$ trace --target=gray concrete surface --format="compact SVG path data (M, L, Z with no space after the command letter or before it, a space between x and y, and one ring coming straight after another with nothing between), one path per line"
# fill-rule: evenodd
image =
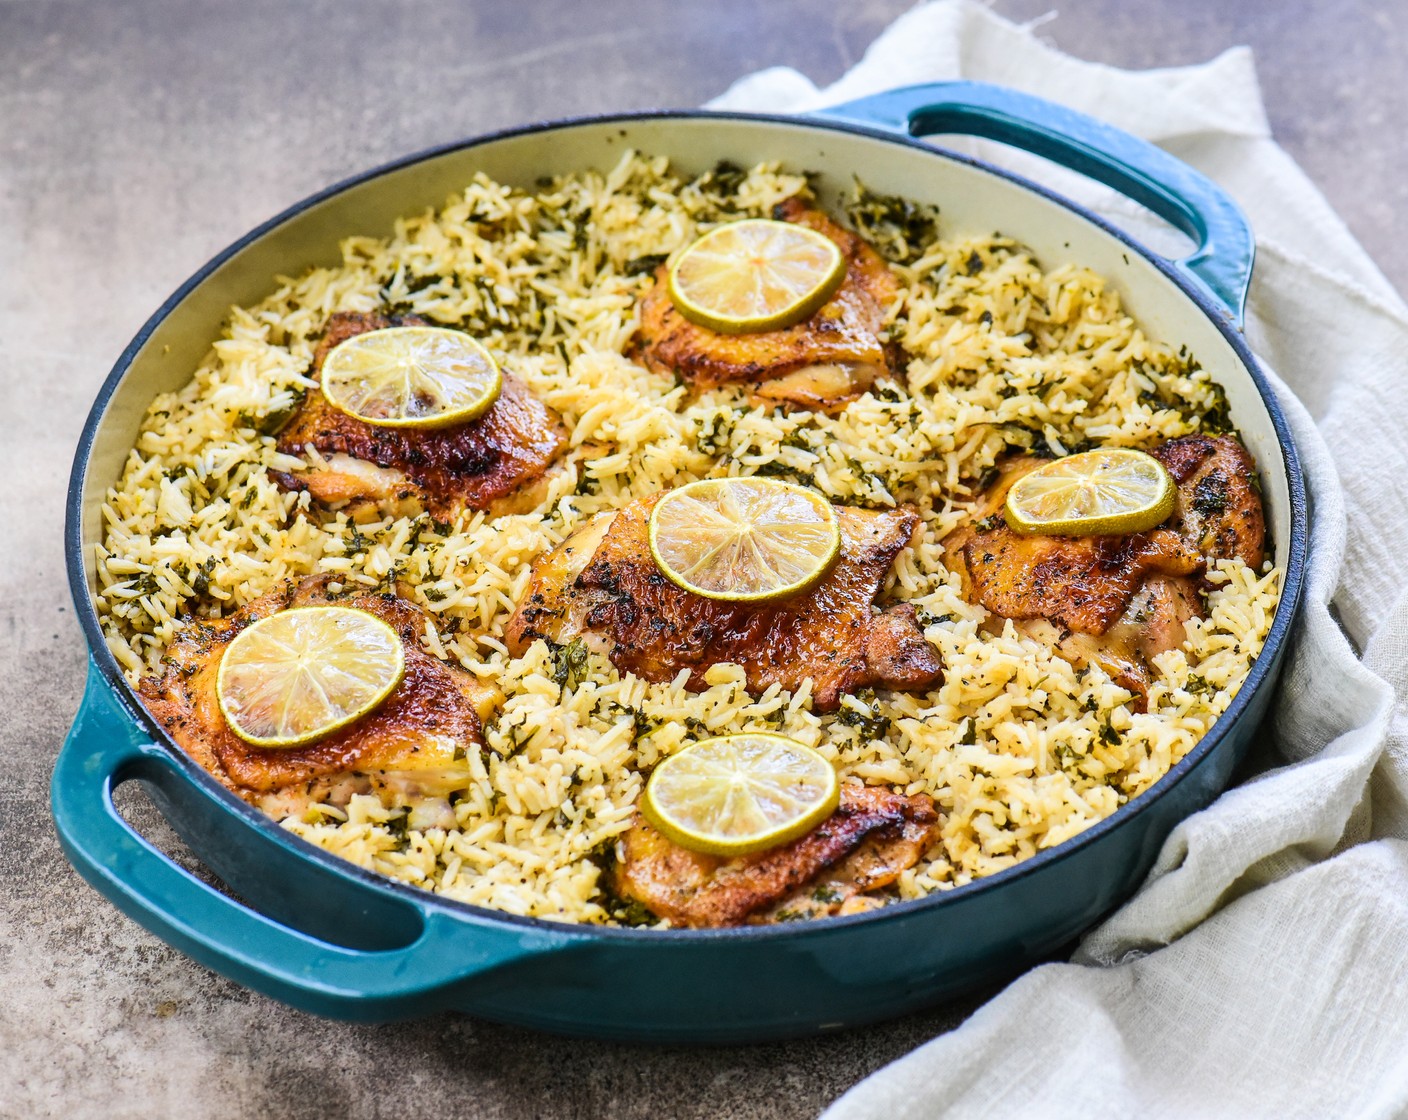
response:
M67 602L60 535L62 496L73 447L93 393L125 343L163 298L214 251L293 200L348 173L426 145L532 119L614 109L697 104L761 65L792 64L822 83L837 78L908 0L783 0L685 4L620 0L450 3L122 0L100 5L58 0L0 0L0 471L0 759L0 1116L379 1117L810 1117L861 1077L972 1013L981 996L853 1035L762 1047L685 1050L561 1040L452 1015L384 1027L325 1022L291 1011L208 973L119 915L78 879L62 858L48 821L47 774L81 696L86 651ZM1408 7L1397 0L1230 2L1226 0L1070 0L1040 34L1078 56L1138 67L1199 61L1237 42L1255 47L1273 126L1401 290L1408 286L1408 151L1400 122L1408 103ZM1052 0L997 0L996 10L1018 20L1043 15Z

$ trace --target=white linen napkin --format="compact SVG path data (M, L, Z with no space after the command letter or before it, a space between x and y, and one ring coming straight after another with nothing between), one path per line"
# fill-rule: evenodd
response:
M826 1112L826 1120L985 1117L1396 1117L1408 1112L1408 781L1408 378L1408 309L1303 173L1270 136L1249 51L1235 48L1203 65L1134 73L1072 59L969 0L940 0L909 11L877 40L854 69L823 91L792 70L773 69L739 80L713 107L801 112L906 84L962 77L1005 84L1070 106L1151 140L1218 180L1239 201L1257 230L1258 258L1247 315L1247 338L1274 371L1313 492L1312 545L1304 606L1275 708L1265 770L1174 830L1140 893L1084 939L1072 962L1030 970L950 1034L939 1037L857 1085ZM944 139L945 144L1017 166L1161 247L1168 236L1112 191L984 142Z

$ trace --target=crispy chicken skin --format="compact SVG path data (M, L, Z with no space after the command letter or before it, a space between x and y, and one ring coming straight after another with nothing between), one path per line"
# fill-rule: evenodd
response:
M936 683L941 672L941 666L933 647L924 636L914 606L908 602L889 606L873 617L865 641L865 661L878 682L889 688L899 690L922 690Z
M510 513L534 504L530 497L567 444L567 432L558 415L535 397L522 382L505 371L501 394L492 407L479 419L441 429L400 429L369 425L332 407L318 390L311 390L278 437L278 450L305 457L310 446L318 451L328 465L294 473L272 472L273 479L286 489L305 490L325 505L358 500L405 502L443 517L462 505L471 509ZM356 335L390 326L430 325L415 317L393 318L378 314L339 312L330 317L313 362L313 377L319 380L324 359L334 346Z
M613 869L612 888L618 896L638 902L659 917L681 926L701 928L754 924L858 912L879 904L867 895L893 883L903 871L916 865L938 838L939 814L927 795L905 796L885 788L846 785L837 811L813 831L791 843L754 855L730 859L694 852L674 844L639 817L618 843L618 860Z
M820 231L838 245L848 262L847 278L834 297L808 319L785 329L729 336L689 322L677 312L668 294L668 266L659 268L654 285L640 301L640 357L652 369L678 374L696 389L731 383L747 383L756 399L817 410L837 409L867 390L878 375L890 368L885 346L880 337L887 308L898 292L898 281L881 258L869 245L805 201L793 197L779 204L773 216Z
M653 682L668 681L688 669L690 689L704 690L706 669L723 661L744 666L750 690L761 691L774 684L793 691L810 679L815 711L834 710L842 693L868 686L923 689L938 680L942 666L907 604L877 614L873 604L892 562L918 529L918 515L905 509L877 512L848 508L838 509L842 535L841 555L829 574L812 590L776 603L736 604L699 596L677 587L660 572L649 551L649 514L660 494L593 520L535 563L532 581L505 631L508 648L517 656L539 637L562 643L582 632L600 641L617 668Z
M1252 458L1235 438L1195 435L1172 440L1150 452L1165 465L1179 488L1174 511L1165 524L1144 534L1075 538L1017 534L1000 516L1008 489L1019 478L1047 461L1030 455L1007 460L966 521L944 539L946 562L962 576L966 597L1000 618L1015 620L1020 631L1046 642L1075 665L1097 664L1136 696L1136 706L1143 710L1150 680L1149 659L1184 642L1186 621L1205 613L1199 589L1210 559L1235 558L1256 569L1264 560L1264 519Z
M1045 618L1079 632L1101 634L1123 613L1133 595L1151 573L1186 577L1203 568L1202 560L1172 531L1161 529L1134 535L1073 538L1018 534L1003 523L978 531L963 547L963 558L975 599L994 614L1013 619Z
M336 596L328 592L329 577L320 576L281 586L224 619L190 621L171 645L164 660L165 673L143 679L137 688L145 705L181 746L230 790L254 804L283 815L325 799L344 802L350 794L391 786L408 797L442 798L470 780L464 752L479 750L483 743L481 720L499 699L497 692L458 666L442 662L422 650L419 640L425 629L425 615L400 593L356 591ZM406 660L405 677L380 707L356 722L315 743L295 748L261 748L245 742L231 731L221 711L215 686L222 654L234 637L251 622L287 608L331 603L366 610L390 624L402 638Z
M1178 501L1168 525L1205 558L1235 558L1257 570L1265 560L1265 522L1255 464L1242 444L1232 436L1211 437L1195 435L1169 441L1151 452L1167 468L1178 486Z

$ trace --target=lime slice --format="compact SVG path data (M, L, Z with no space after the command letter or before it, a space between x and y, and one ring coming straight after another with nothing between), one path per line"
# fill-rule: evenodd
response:
M684 590L713 599L740 602L770 601L795 595L817 584L839 555L840 535L836 511L820 494L773 478L753 478L699 480L666 493L656 504L650 516L649 540L652 557L665 576Z
M334 407L369 424L388 427L433 428L467 422L485 413L493 404L502 389L502 375L494 359L482 345L462 332L434 327L412 326L387 328L356 335L340 343L327 354L322 367L322 393Z
M217 692L220 708L234 734L259 747L294 747L311 743L370 713L399 685L405 670L405 652L399 636L387 623L365 611L345 607L317 606L289 609L258 620L240 632L224 651L217 675Z
M722 856L746 855L782 845L809 832L834 812L839 802L839 782L834 768L821 754L806 745L777 734L758 733L723 736L694 743L658 764L650 776L640 807L645 819L671 842L691 850Z
M1016 532L1069 536L1121 535L1149 530L1165 521L1173 511L1177 489L1167 470L1157 459L1143 452L1127 449L1106 449L1079 453L1044 465L1019 478L1008 491L1004 511L1007 522Z
M689 321L721 333L738 334L781 329L806 319L829 300L845 279L846 262L838 246L825 235L799 224L761 219L750 219L719 226L700 237L677 258L669 272L669 295L679 313Z

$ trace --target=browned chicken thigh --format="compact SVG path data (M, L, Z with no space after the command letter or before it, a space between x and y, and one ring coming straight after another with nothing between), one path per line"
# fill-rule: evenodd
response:
M793 197L777 206L776 218L805 225L827 236L838 245L848 262L847 278L831 300L806 320L787 328L732 336L689 322L676 310L668 293L668 266L659 268L654 286L640 299L640 357L650 368L678 374L693 387L706 388L728 383L747 384L756 400L819 410L837 409L860 395L890 366L881 333L887 310L898 291L898 281L880 256L869 245L806 202Z
M902 872L915 865L938 838L938 815L931 799L923 794L908 797L885 788L843 785L839 808L817 828L791 843L756 854L732 859L690 851L671 842L640 818L620 840L612 885L615 893L678 925L698 928L763 923L858 912L878 904L869 894L893 883Z
M478 751L483 743L481 722L499 699L498 692L458 666L442 662L422 650L419 640L425 629L425 615L401 594L358 591L336 596L328 592L329 577L314 577L299 584L285 584L224 619L190 621L168 649L163 675L144 678L137 689L148 709L189 754L233 792L276 816L299 812L309 804L328 800L343 804L351 794L392 789L404 799L438 801L471 780L465 752ZM378 709L315 743L289 748L261 748L238 738L226 723L217 694L217 676L224 651L239 632L253 621L285 609L333 603L368 611L391 625L401 637L406 657L404 678Z
M299 472L272 472L273 479L287 490L305 490L325 505L353 501L390 502L446 517L460 507L499 513L518 512L537 503L548 471L565 449L568 435L558 415L536 398L521 381L504 371L501 394L489 410L476 420L443 428L399 428L370 425L333 407L319 390L311 390L277 438L280 452L307 457L311 447L323 461ZM323 361L334 346L356 335L393 326L428 325L418 318L342 312L331 316L313 362L313 378L320 378Z
M599 642L617 668L653 682L668 681L688 669L690 689L703 690L708 667L725 662L743 666L750 690L761 691L774 684L793 691L810 680L815 711L834 710L842 693L869 686L914 689L931 686L942 673L937 654L921 633L912 607L902 604L877 613L873 603L896 556L908 545L919 524L912 510L872 511L838 508L842 544L837 563L815 588L784 600L765 603L736 603L702 597L681 589L661 574L650 553L648 524L657 495L634 502L615 514L600 515L534 564L534 575L506 630L507 647L517 656L539 637L561 644L582 633Z
M1020 631L1043 641L1076 665L1097 664L1136 696L1136 707L1144 708L1150 679L1149 659L1184 642L1187 620L1205 614L1199 584L1210 560L1233 557L1255 569L1264 561L1264 522L1254 463L1236 438L1195 435L1172 440L1150 451L1169 471L1178 487L1174 512L1163 525L1146 533L1100 537L1065 537L1016 533L1001 517L1007 491L1016 480L1049 460L1027 455L1006 460L965 523L950 533L943 542L948 566L962 576L966 597L1001 619L1013 619Z

